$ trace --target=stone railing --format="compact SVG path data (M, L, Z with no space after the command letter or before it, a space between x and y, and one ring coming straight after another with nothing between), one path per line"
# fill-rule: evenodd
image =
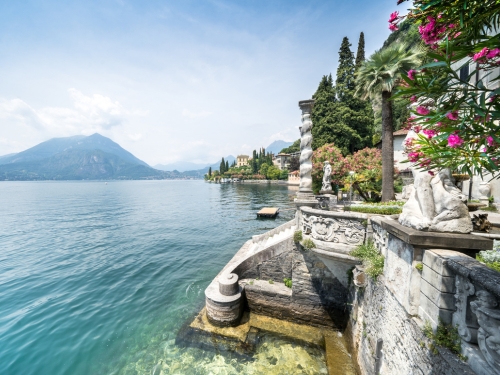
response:
M314 239L320 241L342 245L349 247L354 247L365 242L368 232L368 223L369 215L360 213L346 212L337 212L314 209L309 207L304 206L300 207L301 213L301 227L303 234L308 235Z
M429 299L432 303L421 305L421 315L431 321L437 316L439 320L457 327L462 341L462 353L467 356L470 367L478 374L500 374L500 274L471 257L455 251L443 250L430 250L425 253L423 261L424 265L423 273L422 294L421 298Z
M429 322L434 330L441 324L457 327L462 341L462 354L469 359L464 363L477 375L495 374L500 375L500 274L474 259L478 250L487 250L492 248L493 242L488 238L466 234L424 232L401 226L396 220L378 217L372 217L370 221L373 241L385 258L383 284L409 316L418 317L422 327ZM391 345L390 338L386 337L387 345Z

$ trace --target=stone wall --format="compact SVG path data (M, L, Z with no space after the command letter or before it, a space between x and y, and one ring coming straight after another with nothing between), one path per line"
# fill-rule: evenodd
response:
M299 248L293 243L290 250L253 267L242 275L246 298L250 310L266 315L289 320L299 323L343 329L346 323L346 312L347 290L328 268L312 251ZM292 288L284 287L283 278L291 278L293 283ZM269 284L269 280L273 280L273 284Z
M375 374L376 365L380 366L380 374L443 374L447 375L470 374L485 374L496 373L490 369L484 372L487 365L478 352L470 349L467 345L462 345L463 353L469 357L469 361L463 362L446 348L438 347L435 355L431 349L433 342L422 334L424 325L429 324L435 329L440 321L450 324L457 313L456 307L462 299L457 295L455 274L460 270L462 274L471 276L473 269L478 267L478 262L466 254L473 254L480 249L486 249L492 246L491 241L480 237L468 235L452 235L420 232L400 226L396 221L385 218L372 217L370 221L375 245L385 257L384 272L376 281L367 278L367 283L360 287L351 286L352 308L348 325L348 335L351 339L351 349L357 360L360 374ZM496 293L500 288L493 287L499 282L500 278L484 270L489 276L478 279L489 292ZM375 352L378 339L383 341L381 358L377 360ZM434 248L453 245L457 251ZM416 268L420 264L424 267L422 272ZM456 265L457 270L453 269L452 263Z

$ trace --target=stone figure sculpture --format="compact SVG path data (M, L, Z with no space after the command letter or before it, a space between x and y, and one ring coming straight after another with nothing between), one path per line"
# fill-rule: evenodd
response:
M328 160L324 162L323 173L324 171L323 176L322 187L321 191L324 192L332 192L331 180L331 176L332 168Z
M482 290L476 293L477 298L478 299L470 303L472 312L476 315L479 326L478 335L478 343L482 353L489 364L499 373L498 369L500 365L500 312L496 298L489 292Z
M453 184L451 174L449 169L443 169L434 175L427 171L413 171L414 175L414 190L412 191L408 200L403 207L399 220L400 224L419 230L424 230L440 232L470 233L473 228L467 207L465 203L467 199L455 185Z

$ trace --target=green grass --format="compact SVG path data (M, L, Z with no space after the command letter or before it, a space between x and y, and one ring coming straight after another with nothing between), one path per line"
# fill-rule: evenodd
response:
M480 207L479 210L484 211L494 212L498 212L498 208L497 210L496 206L492 205L493 206L484 207Z
M296 231L295 230L293 237L293 241L296 243L300 242L300 240L301 242L303 238L302 231L300 230Z
M312 240L307 238L308 239L304 239L301 244L307 250L309 250L316 247L316 246Z
M365 267L365 271L371 278L376 280L378 276L383 273L384 263L384 257L379 252L371 240L366 243L358 246L348 254L361 260L362 260L363 264Z
M288 278L284 278L283 280L286 287L291 288L292 288L292 279Z

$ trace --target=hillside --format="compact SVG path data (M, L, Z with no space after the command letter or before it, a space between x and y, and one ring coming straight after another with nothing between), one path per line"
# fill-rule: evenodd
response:
M39 144L27 150L16 154L0 157L0 180L62 180L103 179L153 179L168 178L167 174L152 168L110 139L96 133L88 137L78 136L63 138L55 138Z

